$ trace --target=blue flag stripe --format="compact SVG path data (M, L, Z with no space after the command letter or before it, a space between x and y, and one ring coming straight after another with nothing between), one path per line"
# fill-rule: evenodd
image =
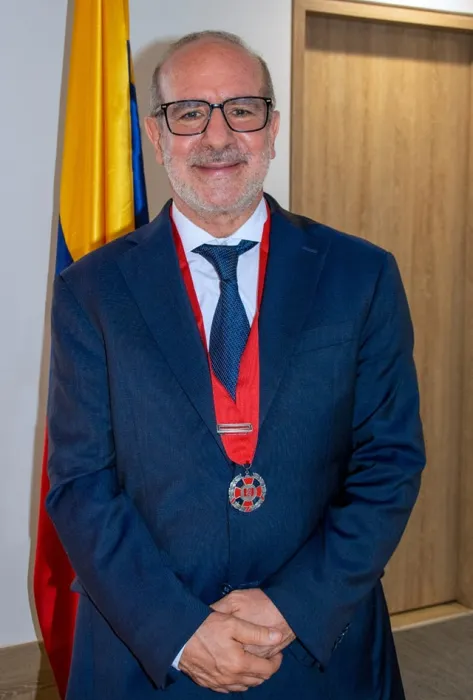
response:
M138 111L136 89L131 79L130 60L131 62L129 41L127 45L130 82L130 110L132 145L133 192L134 200L135 224L137 228L149 222L149 217L146 193L141 137Z
M59 274L73 262L72 258L68 249L65 239L60 217L59 216L58 229L57 244L56 259L56 263L55 272L56 276Z

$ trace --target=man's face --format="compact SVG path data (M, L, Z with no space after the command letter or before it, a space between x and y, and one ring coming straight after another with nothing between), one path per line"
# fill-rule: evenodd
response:
M187 136L173 135L168 129L164 117L146 119L147 133L155 148L157 161L165 166L176 200L181 200L197 213L215 214L230 213L236 216L248 209L261 195L270 160L275 157L274 144L279 125L279 113L273 112L265 129L256 132L240 133L231 131L219 109L214 109L206 131L199 135ZM163 69L161 85L164 103L180 100L205 100L211 103L220 103L229 98L248 96L263 96L263 75L259 63L240 48L224 42L201 41L183 48L170 59Z

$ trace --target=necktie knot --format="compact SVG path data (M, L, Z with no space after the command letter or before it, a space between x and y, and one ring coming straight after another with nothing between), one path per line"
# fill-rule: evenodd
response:
M208 262L212 264L222 282L234 282L238 279L236 274L238 261L239 256L253 248L257 243L254 241L241 240L237 245L225 245L203 244L192 251L203 256Z

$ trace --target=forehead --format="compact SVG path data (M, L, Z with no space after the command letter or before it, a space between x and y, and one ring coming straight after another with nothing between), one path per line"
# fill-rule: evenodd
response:
M263 72L259 62L242 48L222 41L199 41L184 47L176 52L164 65L161 74L161 89L165 102L183 99L204 99L212 102L243 95L261 95L263 87Z

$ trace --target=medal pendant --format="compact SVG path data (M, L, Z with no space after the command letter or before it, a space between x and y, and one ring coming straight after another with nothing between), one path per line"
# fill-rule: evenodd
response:
M248 513L256 510L263 504L266 494L266 485L263 479L259 474L246 472L235 477L230 484L229 489L229 500L231 505L237 510Z

